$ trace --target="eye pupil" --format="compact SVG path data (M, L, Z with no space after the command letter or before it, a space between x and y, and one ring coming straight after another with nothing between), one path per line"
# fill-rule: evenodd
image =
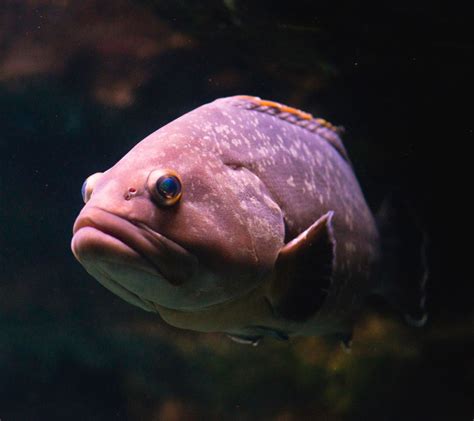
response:
M164 176L159 178L156 184L158 192L162 196L167 199L172 199L178 196L181 192L181 184L177 177L173 176Z

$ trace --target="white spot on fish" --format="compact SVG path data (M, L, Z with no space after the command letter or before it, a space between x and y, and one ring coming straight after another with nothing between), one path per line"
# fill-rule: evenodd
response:
M295 158L298 156L298 153L294 146L292 145L289 150L290 150L291 155Z
M348 253L352 253L356 251L356 247L354 243L350 241L349 241L345 243L345 248Z
M308 191L312 192L314 189L314 187L312 183L305 179L304 182L305 187Z

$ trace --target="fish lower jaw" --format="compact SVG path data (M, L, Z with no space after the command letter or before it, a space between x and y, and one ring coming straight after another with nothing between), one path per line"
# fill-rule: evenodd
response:
M151 267L171 284L175 286L179 285L191 278L198 265L197 259L180 245L153 230L143 223L138 221L131 221L126 217L118 215L98 207L87 207L80 213L74 225L73 250L81 248L84 254L91 252L96 255L100 255L101 251L97 246L105 246L108 254L113 258L115 249L126 257L130 249L140 255L143 261L147 261L147 267ZM75 241L76 236L81 240ZM91 227L96 231L90 231ZM84 229L87 234L84 236Z
M72 239L71 246L72 251L77 260L87 269L88 265L96 263L100 261L112 265L126 266L126 265L134 267L138 270L148 273L153 276L162 276L160 272L140 254L122 241L95 228L87 226L82 228L76 232Z
M175 287L168 282L159 271L137 252L121 241L93 227L83 227L76 232L71 243L71 248L75 257L82 265L88 273L109 290L126 301L148 311L156 312L156 308L153 303L156 299L176 294Z

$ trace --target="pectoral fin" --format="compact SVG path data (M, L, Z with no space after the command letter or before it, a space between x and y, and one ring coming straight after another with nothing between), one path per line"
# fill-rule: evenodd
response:
M277 315L292 321L303 321L313 315L321 307L331 283L335 253L335 242L332 230L332 219L334 212L329 211L303 232L287 244L280 251L276 262L270 289L269 299Z
M250 345L257 346L262 338L267 337L271 337L278 340L285 341L289 339L288 335L284 332L279 330L262 326L248 326L244 329L253 333L251 334L233 334L227 333L227 336L235 342Z
M247 336L241 335L227 334L228 337L233 341L241 344L248 345L257 346L262 338L262 336Z

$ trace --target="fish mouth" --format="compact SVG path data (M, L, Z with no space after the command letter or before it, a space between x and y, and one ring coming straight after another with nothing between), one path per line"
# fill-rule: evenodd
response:
M71 246L74 256L93 277L117 295L129 302L150 311L156 311L155 303L172 308L181 295L179 286L190 280L196 272L198 264L197 258L175 242L153 230L143 222L129 220L98 207L92 207L82 210L74 225Z

